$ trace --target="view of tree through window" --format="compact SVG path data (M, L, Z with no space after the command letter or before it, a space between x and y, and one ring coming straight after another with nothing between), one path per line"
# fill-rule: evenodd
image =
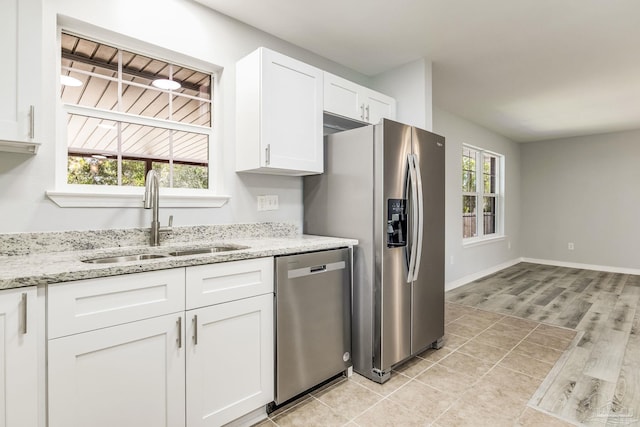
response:
M162 187L209 189L209 151L211 135L212 75L206 73L69 34L62 33L61 54L61 96L67 116L67 183L72 184L126 186L143 186L147 170L154 169L160 173Z
M502 156L465 145L463 145L462 160L462 192L463 201L462 205L463 229L463 238L479 238L494 235L499 232L499 217L498 213L499 201L499 184L500 160ZM482 208L481 215L478 211L478 206Z

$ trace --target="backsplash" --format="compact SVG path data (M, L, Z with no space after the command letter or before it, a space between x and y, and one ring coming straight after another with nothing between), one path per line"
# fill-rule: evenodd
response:
M99 249L148 245L149 239L149 228L134 228L132 229L119 229L26 233L16 233L0 234L0 256L11 256L55 252ZM300 234L298 227L292 224L284 223L253 223L249 224L230 224L174 227L172 232L162 234L160 244L189 242L194 244L201 240L206 241L238 238L285 237L292 237Z

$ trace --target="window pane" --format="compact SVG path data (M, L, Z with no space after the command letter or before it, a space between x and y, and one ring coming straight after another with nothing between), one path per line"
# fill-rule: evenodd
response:
M87 156L69 156L68 158L68 164L67 183L72 184L110 185L117 185L117 159L104 159Z
M122 141L122 152L124 156L129 157L161 159L169 160L170 156L170 131L166 129L127 123L122 123L121 139Z
M146 167L146 162L141 160L123 159L122 162L122 185L131 186L137 186L141 187L145 185Z
M122 112L140 116L151 117L168 120L170 115L169 106L169 94L163 91L127 84L123 82L122 89ZM151 84L151 81L137 78L136 80L144 84Z
M463 198L463 237L466 238L473 237L477 236L476 223L476 196L469 196L465 195Z
M476 159L477 151L463 146L462 169L463 192L477 192L476 181Z
M117 154L118 148L118 137L117 122L78 115L70 114L67 123L67 145L70 153L97 154L105 155Z
M496 233L496 198L491 196L485 196L483 206L483 225L484 227L483 232L485 235L494 234Z
M205 166L174 163L172 168L169 163L153 162L153 168L158 174L160 178L160 183L161 187L169 187L171 177L173 177L173 188L197 188L204 189L208 188L208 168Z
M483 176L484 192L496 194L497 159L496 157L485 154L483 157Z

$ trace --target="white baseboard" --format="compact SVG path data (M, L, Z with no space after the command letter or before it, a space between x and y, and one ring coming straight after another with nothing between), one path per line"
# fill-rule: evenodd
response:
M483 277L501 270L512 266L518 263L523 261L523 258L517 258L506 262L489 268L466 276L461 278L445 284L445 292L451 290L469 283L479 279Z
M529 258L524 257L519 260L525 262L548 265L572 268L616 273L627 274L640 275L640 269L607 266L578 263L560 261Z

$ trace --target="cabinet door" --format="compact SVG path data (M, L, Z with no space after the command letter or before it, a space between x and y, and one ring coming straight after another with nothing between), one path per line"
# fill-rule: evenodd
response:
M38 425L38 421L37 334L36 330L37 316L35 312L37 291L35 287L0 291L0 427L34 427Z
M323 104L323 80L322 71L309 65L269 50L263 48L262 67L262 99L260 124L261 128L261 166L265 167L315 173L323 173L323 118L322 114Z
M329 73L324 72L324 110L330 113L342 116L359 121L374 124L379 123L382 118L395 119L396 113L396 102L393 98Z
M370 123L377 124L384 118L395 120L396 116L396 102L393 98L371 90L367 90L364 103L365 103L365 120Z
M273 400L274 385L273 344L273 293L195 310L187 311L187 338L189 343L187 353L187 423L188 427L203 426L220 426L261 407Z
M41 1L35 0L3 0L0 16L0 46L2 50L3 62L0 68L0 140L7 141L30 142L36 137L35 121L35 114L39 112L41 92L40 76L41 68Z
M169 427L184 426L185 394L184 369L184 315L173 314L56 339L49 340L49 427L117 427L164 426Z
M354 83L340 77L324 72L324 110L327 112L360 121L365 121L365 105L362 96L362 87Z

